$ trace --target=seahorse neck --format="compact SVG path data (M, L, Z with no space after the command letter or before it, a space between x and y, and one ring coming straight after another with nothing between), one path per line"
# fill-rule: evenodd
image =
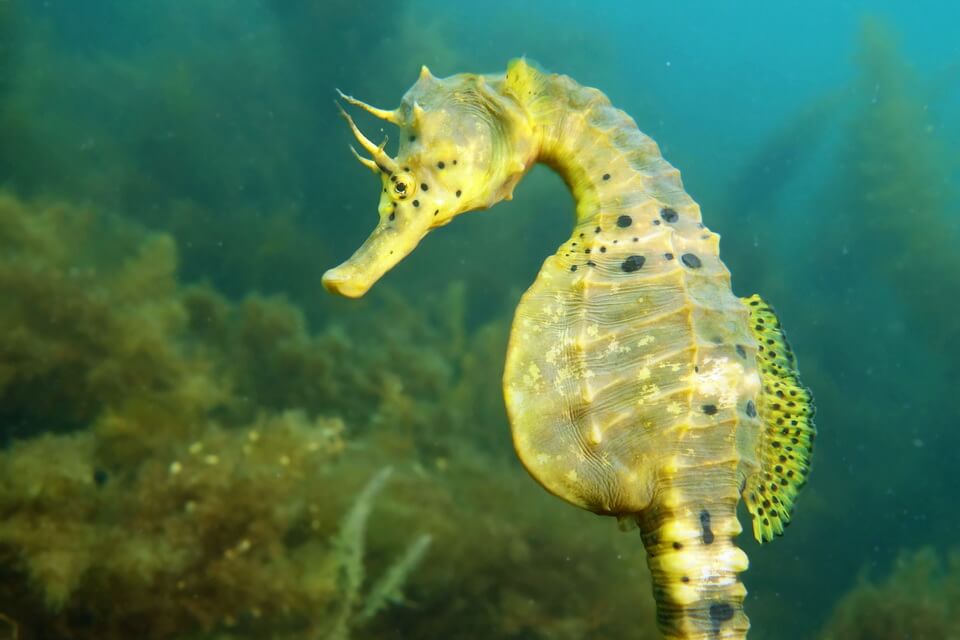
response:
M678 171L663 158L656 143L638 129L635 123L626 113L612 106L608 98L597 89L581 86L565 75L542 77L534 92L529 92L523 101L534 131L538 151L536 161L550 166L565 180L576 202L577 226L605 222L615 222L622 213L653 202L664 208L691 210L696 222L700 221L699 209L683 188Z

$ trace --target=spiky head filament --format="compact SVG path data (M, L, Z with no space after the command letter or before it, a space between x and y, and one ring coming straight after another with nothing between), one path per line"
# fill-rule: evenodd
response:
M386 121L398 126L402 125L402 118L399 109L388 110L377 108L342 92L338 89L336 89L339 96L350 105L358 107L364 110L378 118Z
M353 145L350 145L349 147L352 153L357 160L362 164L368 168L375 173L379 173L380 170L377 164L372 160L364 157L359 154Z
M361 132L351 116L338 104L338 108L342 116L348 123L355 137L360 144L373 158L373 162L382 170L389 172L395 172L397 169L397 162L385 152L386 139L379 145L375 144ZM365 160L357 154L357 156L365 166L369 166Z

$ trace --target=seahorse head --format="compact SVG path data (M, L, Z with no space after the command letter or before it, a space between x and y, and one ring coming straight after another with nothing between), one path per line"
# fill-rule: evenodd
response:
M442 79L435 78L424 66L419 78L403 98L399 108L392 110L378 109L341 93L345 101L398 126L401 132L397 157L387 155L384 143L376 145L362 134L348 114L343 113L357 140L371 157L367 158L354 151L359 161L380 177L379 222L365 243L344 263L324 273L323 284L329 291L349 297L361 297L381 277L414 249L431 229L445 225L460 213L490 207L504 199L509 199L516 184L533 163L535 152L532 128L523 109L516 100L501 91L503 76L461 74Z

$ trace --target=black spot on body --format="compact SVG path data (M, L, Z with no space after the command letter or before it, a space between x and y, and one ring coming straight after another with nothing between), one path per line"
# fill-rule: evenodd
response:
M728 621L732 619L734 615L734 609L729 603L715 603L710 606L709 611L710 618L718 627L720 623Z
M573 272L575 272L578 268L578 266L577 265L573 265L570 267L570 271Z
M611 174L607 173L602 176L602 177L604 181L609 180L611 176L609 175Z
M674 542L672 545L674 550L681 550L684 548L683 547L682 543L678 542Z
M429 191L429 187L426 183L422 183L421 185L421 189L424 191Z
M712 532L711 525L711 517L709 511L704 509L700 513L699 517L702 533L702 540L704 544L709 545L713 543L715 539L714 533Z
M396 215L395 211L393 212L391 212L389 216L389 220L391 221L395 220Z
M621 265L621 269L625 272L629 273L637 271L644 265L645 259L643 256L633 255L626 258Z
M419 207L419 204L420 206L419 200L412 200L414 201L412 203L414 207Z
M715 415L718 410L716 405L711 404L702 405L702 411L707 415Z
M736 351L739 356L744 359L746 358L746 352L743 346L738 344L737 346L736 344Z
M439 161L437 164L438 169L442 169L441 170L445 168L445 164L443 161Z
M679 217L677 213L673 208L669 208L662 209L660 214L663 220L669 223L673 223L677 221Z
M456 192L456 197L460 197L462 193L462 191L458 189Z
M681 256L681 260L683 264L692 269L699 269L702 265L701 260L695 255L691 253L686 253Z
M670 259L671 261L674 257L674 255L672 253L668 252L664 254L664 258L669 261Z
M622 215L618 217L618 218L616 223L618 227L622 228L626 228L632 225L632 218L627 215Z
M107 482L109 478L108 472L101 468L96 468L93 473L93 479L96 486L100 487L104 486Z

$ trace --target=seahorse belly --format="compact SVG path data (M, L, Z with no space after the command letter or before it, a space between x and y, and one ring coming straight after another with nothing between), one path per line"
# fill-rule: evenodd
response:
M749 379L757 388L760 380L738 351L755 343L746 328L743 306L728 290L725 268L707 251L677 253L677 242L663 225L645 230L581 226L555 256L549 258L517 310L506 367L505 386L517 447L523 460L538 475L554 479L547 487L562 497L591 510L609 513L634 513L650 504L651 468L684 449L683 438L715 437L719 426L729 421L732 434L738 422L737 404ZM598 464L606 481L591 483L588 479ZM682 256L695 256L699 267L689 268ZM610 468L617 470L617 482L611 482ZM577 479L566 481L571 471Z

